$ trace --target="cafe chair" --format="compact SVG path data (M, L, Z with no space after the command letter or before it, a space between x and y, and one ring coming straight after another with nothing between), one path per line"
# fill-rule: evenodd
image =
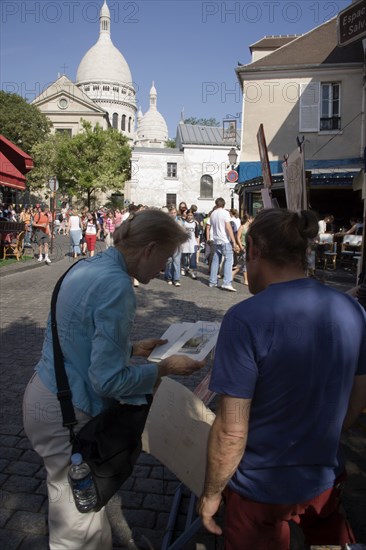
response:
M347 269L354 269L354 259L361 251L362 235L345 235L342 242L341 249L341 264Z
M323 268L324 270L329 269L336 270L337 250L337 244L338 243L334 242L331 247L330 250L325 251L323 255Z
M8 257L16 257L17 262L23 257L24 243L25 231L21 231L18 235L15 242L9 243L4 243L3 254L3 259L6 259Z

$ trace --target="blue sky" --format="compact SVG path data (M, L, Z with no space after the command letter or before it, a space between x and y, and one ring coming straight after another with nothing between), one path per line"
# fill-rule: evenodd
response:
M240 87L234 71L238 63L250 63L249 46L266 35L302 34L323 23L350 4L352 0L301 0L295 1L279 0L253 1L143 0L107 0L111 13L112 40L128 62L137 91L138 103L145 113L149 104L149 92L153 79L158 93L158 108L167 122L170 136L174 138L183 107L185 117L214 117L221 122L228 115L235 115L241 112L241 98ZM104 0L1 0L0 74L1 88L21 95L30 101L61 73L65 72L74 81L78 65L86 51L97 41L99 32L99 11Z

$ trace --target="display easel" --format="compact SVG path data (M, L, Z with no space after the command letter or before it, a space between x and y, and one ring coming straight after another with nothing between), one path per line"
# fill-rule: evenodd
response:
M185 548L185 544L198 532L202 525L201 519L197 514L196 509L197 499L196 495L190 492L188 508L184 532L172 543L173 537L185 486L181 483L177 488L174 494L173 502L161 548L161 550L180 550ZM212 401L216 394L208 390L208 386L210 378L210 371L197 387L193 393L199 397L206 406Z

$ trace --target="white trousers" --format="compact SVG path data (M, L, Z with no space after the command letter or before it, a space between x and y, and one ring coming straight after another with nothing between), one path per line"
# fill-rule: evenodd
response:
M57 396L48 390L41 381L38 375L34 374L27 386L24 396L23 405L23 421L25 431L35 451L43 458L47 475L47 482L49 506L48 522L49 526L49 540L50 550L112 550L112 538L110 524L104 507L98 512L91 512L83 514L78 512L74 503L71 489L69 485L67 475L70 464L71 446L69 439L69 430L62 425L62 419L60 407ZM78 430L91 418L75 408L76 417L78 421L77 428Z

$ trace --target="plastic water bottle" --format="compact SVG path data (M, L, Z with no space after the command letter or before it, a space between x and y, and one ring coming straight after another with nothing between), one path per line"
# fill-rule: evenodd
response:
M75 504L79 512L86 513L94 510L97 504L97 494L91 472L89 467L83 460L81 453L74 453L71 457L71 464L68 475L69 481L73 494Z

